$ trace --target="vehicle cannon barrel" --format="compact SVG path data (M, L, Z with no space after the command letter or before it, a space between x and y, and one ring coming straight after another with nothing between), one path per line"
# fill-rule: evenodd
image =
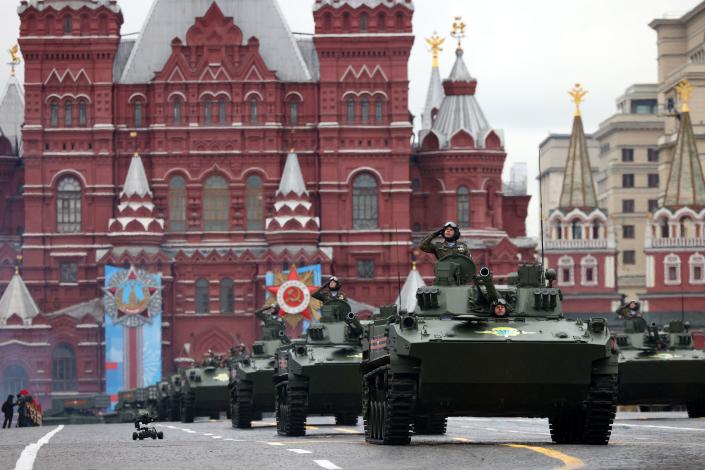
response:
M348 325L353 336L359 336L363 333L363 329L362 325L353 312L348 312L345 317L345 323Z
M486 299L489 304L492 304L498 301L500 297L495 287L492 274L488 267L482 267L479 272L474 278L475 284L482 293L482 286L485 290L482 295L485 295Z
M283 329L280 329L278 332L278 336L280 340L283 344L291 344L291 340L286 333L287 332Z

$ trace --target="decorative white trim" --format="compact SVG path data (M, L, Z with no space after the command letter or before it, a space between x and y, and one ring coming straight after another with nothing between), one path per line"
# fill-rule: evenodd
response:
M607 256L605 259L605 287L609 288L613 288L616 286L615 271L615 256Z
M581 270L581 275L580 284L583 286L596 286L599 284L598 280L598 276L599 268L597 259L591 255L583 257L580 262ZM592 269L593 281L588 281L586 277L587 269Z
M228 99L231 103L232 102L232 98L230 94L226 91L222 90L216 92L206 91L202 92L198 99L199 99L200 102L204 97L205 96L210 96L214 98L218 98L221 95L225 95Z
M558 277L558 282L559 286L571 286L575 285L575 276L574 261L572 257L566 256L562 256L558 261L557 265ZM569 272L569 280L564 282L563 270L568 268Z
M296 91L291 91L285 96L284 101L286 101L292 96L296 96L299 98L299 102L303 103L304 99L302 95L302 94Z
M664 285L680 285L682 281L681 276L681 258L677 254L671 253L664 258ZM676 276L676 280L670 280L669 275L670 268L675 268Z
M169 102L171 101L173 96L175 95L179 96L183 99L184 103L188 103L188 101L186 95L183 93L178 91L174 91L169 94L167 98L167 102Z
M645 275L646 273L646 287L651 288L655 287L655 261L653 255L647 255L646 258Z
M92 82L83 68L78 71L75 75L70 69L66 69L60 76L56 68L53 68L44 82L43 85L47 85L47 84L54 75L62 84L68 74L74 82L77 82L81 75L85 77L89 84L93 84Z
M690 256L688 261L689 267L689 281L691 285L705 285L705 256L698 252L696 252ZM700 268L700 279L695 279L695 270L696 266Z
M243 99L245 101L247 101L251 94L252 95L257 95L260 101L264 101L262 94L257 91L253 90L252 90L247 93L246 94Z
M371 72L367 65L363 65L357 72L350 64L341 77L339 81L342 82L347 78L348 74L352 74L355 80L355 81L359 80L363 73L366 72L370 80L373 80L375 73L379 72L387 83L389 79L382 68L378 63L372 70Z
M135 93L133 93L128 99L128 103L132 103L135 99L139 97L142 98L144 103L147 103L148 101L147 97L143 93L137 92Z
M88 95L84 94L77 94L65 93L61 95L53 93L47 96L45 100L45 104L48 104L50 99L54 98L60 101L64 100L66 98L72 98L76 100L80 98L85 99L88 103L92 103L91 99Z

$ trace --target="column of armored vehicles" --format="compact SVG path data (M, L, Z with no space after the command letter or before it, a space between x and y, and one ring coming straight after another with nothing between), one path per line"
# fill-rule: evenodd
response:
M561 307L562 293L554 284L556 273L537 264L524 264L502 285L495 285L487 267L477 272L472 258L454 252L436 261L434 285L417 289L415 311L400 310L397 306L383 306L372 320L359 321L343 296L329 296L303 337L290 340L275 307L255 312L263 324L261 340L254 343L250 352L234 347L229 358L210 355L203 363L182 370L150 389L142 399L132 390L133 407L146 407L161 419L191 422L198 416L218 417L224 411L235 428L247 429L265 413L274 412L279 435L304 436L308 416L334 416L338 425L354 425L362 414L366 441L376 444L408 444L413 434L445 434L448 416L547 417L553 442L561 443L608 444L617 404L686 405L691 418L705 416L705 352L693 349L691 334L682 322L671 322L662 332L639 317L627 318L625 332L612 336L605 319L571 320L564 318Z

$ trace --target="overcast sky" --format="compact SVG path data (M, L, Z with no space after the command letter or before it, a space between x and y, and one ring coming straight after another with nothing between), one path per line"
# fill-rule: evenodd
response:
M470 72L478 81L477 98L492 126L504 130L508 157L505 176L512 162L528 162L529 190L534 196L527 226L530 235L538 235L538 186L534 180L538 172L538 144L551 132L570 132L573 107L566 92L578 81L591 91L582 107L586 132L593 132L600 122L615 112L615 98L633 83L651 83L656 81L656 33L647 25L655 18L680 16L698 4L698 0L415 0L414 31L417 36L410 60L410 109L417 117L423 108L430 73L431 59L423 40L435 30L447 37L454 15L462 15L466 24L465 57ZM292 31L311 33L313 29L312 0L278 0ZM20 1L0 0L0 46L6 50L17 41L19 22L15 9ZM124 16L123 34L139 32L153 0L119 0ZM454 60L454 46L449 37L441 59L442 77L448 76ZM0 71L0 84L4 86L9 76L9 66Z

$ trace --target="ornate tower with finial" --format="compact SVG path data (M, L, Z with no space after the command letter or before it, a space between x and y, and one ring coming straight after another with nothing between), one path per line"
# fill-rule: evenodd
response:
M526 242L523 228L530 196L504 196L501 176L506 158L502 132L489 124L476 96L478 82L470 73L466 64L462 42L466 36L467 27L461 17L455 17L449 34L457 43L455 50L456 59L449 77L442 82L443 93L435 89L434 79L438 74L436 57L443 42L436 34L428 42L434 57L431 85L423 117L424 124L419 137L419 144L412 168L412 225L415 237L420 236L449 220L455 220L460 225L463 236L470 240L473 256L481 262L490 264L497 275L501 276L515 270L517 259L532 259L533 244ZM435 98L440 98L440 103L436 105Z
M598 206L581 113L580 106L588 92L578 83L568 92L575 107L574 116L568 151L564 177L558 208L551 210L544 226L544 238L546 266L557 269L558 274L557 286L570 295L563 301L564 311L574 316L610 313L617 307L618 299L615 271L616 249L612 226L608 219L606 210Z
M439 37L435 31L431 37L425 39L426 42L432 55L432 70L427 93L426 102L422 116L422 125L420 139L424 137L431 128L442 102L444 96L444 92L441 80L439 68L439 55L443 50L442 46L445 42L445 38Z
M659 322L660 315L686 319L695 324L702 324L702 316L705 309L705 298L702 293L705 282L705 176L699 156L689 106L692 85L684 79L675 87L681 104L680 113L680 123L669 169L666 188L659 208L655 211L646 227L645 242L646 268L646 293L640 296L645 310L654 316L649 318Z

